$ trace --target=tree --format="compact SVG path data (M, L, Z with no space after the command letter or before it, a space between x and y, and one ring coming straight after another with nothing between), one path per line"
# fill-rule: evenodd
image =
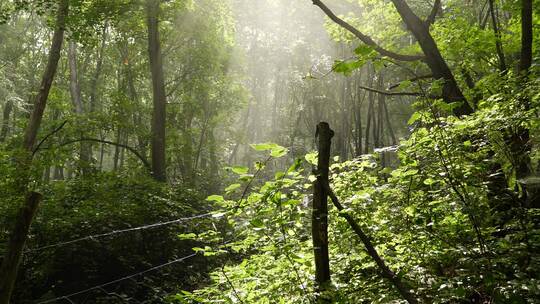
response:
M77 119L81 119L85 112L81 94L81 90L79 82L79 77L77 57L77 45L75 41L69 41L68 57L70 76L70 82L69 82L71 98ZM81 141L80 145L79 160L79 168L83 174L88 174L92 163L92 148L89 142Z
M433 11L434 11L426 21L421 20L411 9L404 0L391 0L409 30L419 43L425 56L411 55L404 55L389 51L377 45L370 37L365 35L353 26L337 16L320 0L313 0L313 4L317 6L333 21L350 32L363 42L382 55L401 61L411 61L422 60L428 65L435 79L443 79L442 97L447 103L460 102L460 106L455 108L454 113L459 116L464 115L471 114L473 110L465 98L452 72L441 54L435 41L431 35L429 29L431 22L434 17L439 6L438 1L436 1Z
M18 187L21 191L25 201L19 210L18 216L10 234L8 246L4 255L0 269L0 303L5 304L9 303L11 295L15 282L20 262L30 226L41 199L41 195L28 189L29 178L29 174L37 136L43 117L49 94L56 72L64 38L64 34L69 7L69 0L59 0L56 18L55 27L47 64L45 71L42 77L41 85L37 95L29 122L25 130L21 156L18 160L22 171L21 176L18 181Z
M156 180L164 182L166 179L165 132L166 126L166 98L162 59L159 31L159 22L160 0L146 0L147 19L148 41L148 50L151 74L152 76L153 102L153 109L151 134L151 146L152 174Z

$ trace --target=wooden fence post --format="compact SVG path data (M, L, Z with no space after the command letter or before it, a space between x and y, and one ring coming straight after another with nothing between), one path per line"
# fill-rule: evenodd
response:
M317 169L315 173L317 178L313 183L313 187L314 191L313 195L312 218L312 234L316 272L316 282L319 292L323 291L330 283L331 279L329 262L328 239L328 194L324 186L328 181L331 140L334 134L327 122L322 122L317 125L316 134L318 138L318 158Z

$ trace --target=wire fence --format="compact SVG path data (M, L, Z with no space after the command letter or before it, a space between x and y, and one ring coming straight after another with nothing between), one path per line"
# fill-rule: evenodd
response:
M82 290L69 294L50 299L45 301L37 302L37 304L41 304L52 303L62 300L66 300L71 303L75 303L69 298L79 295L95 290L103 290L104 287L118 283L127 280L132 279L136 277L165 267L174 264L182 262L197 255L197 253L192 253L192 254L173 260L163 264L152 267L134 274L133 274L117 279L98 285Z
M109 232L87 236L71 240L34 248L26 250L25 253L35 252L57 247L61 247L85 241L92 240L100 239L101 238L114 236L120 234L137 231L140 231L160 227L174 224L196 219L207 217L213 215L213 213L206 213L189 217L185 217L163 222L156 223L130 228L120 230L116 230Z

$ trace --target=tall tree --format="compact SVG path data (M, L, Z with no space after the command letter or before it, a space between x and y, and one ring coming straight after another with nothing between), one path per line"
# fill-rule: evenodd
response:
M29 191L28 187L29 179L29 173L32 161L33 151L37 136L43 117L49 94L56 72L64 38L64 34L69 7L69 0L59 0L55 28L52 40L52 44L49 52L47 64L35 102L29 122L24 132L23 151L18 161L22 172L18 182L21 191L25 198L24 202L18 212L18 216L12 229L9 238L6 251L4 255L0 269L0 304L8 304L11 296L29 229L42 196L37 193Z
M82 99L79 77L77 54L77 43L74 41L70 41L68 49L68 58L70 74L70 92L75 114L79 117L76 118L80 120L85 111ZM92 149L90 143L86 141L81 141L79 155L79 168L83 174L89 174L92 158Z
M13 101L8 99L3 109L3 115L2 123L0 131L0 143L5 141L9 131L9 121L11 114L13 110Z
M153 97L153 110L151 130L151 148L152 170L153 177L159 181L166 181L166 161L165 150L166 106L166 100L165 87L159 29L159 22L160 0L147 0L146 4L147 14L148 48L150 67L152 79Z
M454 76L447 63L442 56L440 51L435 41L430 33L430 25L438 9L439 5L436 1L433 11L428 19L424 21L416 15L404 0L391 0L409 30L419 43L423 52L423 56L415 55L405 55L396 53L385 49L380 46L372 39L344 20L340 18L320 0L312 0L313 4L317 6L334 22L350 32L360 40L371 47L380 54L401 61L413 61L422 60L428 65L435 79L439 79L444 81L442 93L442 97L447 103L458 102L462 102L461 106L455 108L453 112L457 115L464 115L471 114L473 110L464 96Z

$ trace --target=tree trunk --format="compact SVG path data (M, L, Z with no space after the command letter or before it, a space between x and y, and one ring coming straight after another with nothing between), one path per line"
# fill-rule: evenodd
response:
M447 102L462 102L462 105L454 110L454 114L460 116L470 114L474 111L467 102L455 79L453 74L441 54L436 43L431 35L429 31L429 26L418 17L411 9L404 0L391 0L405 23L414 36L418 41L426 57L425 60L433 75L434 79L440 79L444 81L442 93L443 99Z
M166 99L162 58L159 34L159 26L158 19L160 7L160 0L147 0L147 17L148 39L148 46L150 66L152 78L153 92L153 111L151 131L151 143L152 175L157 181L166 182L166 167L165 144Z
M77 63L77 46L75 41L69 41L68 56L70 75L70 92L75 114L80 117L77 118L81 120L81 116L84 115L84 106L82 100L81 91L79 83L79 79ZM89 174L91 170L92 154L91 145L87 142L80 142L80 148L79 157L80 157L78 165L83 175ZM85 137L84 136L83 132L80 133L81 137Z
M360 94L361 90L357 87L361 79L359 75L355 81L354 88L356 92L354 97L353 104L354 130L354 152L355 156L359 156L363 153L362 148L362 142L363 138L362 131L362 122L361 113L362 115L361 106L366 93L364 91L362 99Z
M329 261L328 240L328 195L324 188L324 184L328 182L330 155L331 140L334 134L327 123L322 122L317 125L316 136L318 136L318 150L317 179L313 182L314 195L313 193L312 230L312 236L314 249L314 253L316 273L316 281L319 292L323 291L327 288L331 281Z
M533 25L532 22L532 0L522 0L521 15L522 38L521 39L521 55L519 67L519 73L522 78L520 84L524 87L528 80L529 70L532 64ZM510 149L516 161L516 179L520 182L524 179L532 175L532 167L530 155L532 148L532 144L530 140L530 130L524 127L520 127L512 135L510 145ZM540 208L540 194L538 189L531 188L529 189L525 183L521 183L524 205L527 207ZM521 101L523 106L526 110L530 110L530 99L524 96Z
M25 199L25 204L19 211L14 228L12 232L7 246L8 248L3 258L2 267L0 271L1 276L0 281L0 303L5 304L10 302L11 293L15 285L18 270L30 227L42 197L41 194L34 192L30 192Z
M521 55L519 69L522 74L524 73L527 74L532 64L532 56L533 34L533 21L532 23L533 7L532 0L521 0L521 27L522 31L521 46Z
M3 115L2 124L0 132L0 143L4 142L6 140L9 130L9 121L11 114L13 110L13 101L11 100L7 100L3 110Z
M353 26L337 16L319 0L312 0L313 4L318 6L324 11L326 15L336 23L350 32L366 44L370 46L380 54L401 61L407 61L424 60L432 72L434 78L443 80L444 82L442 93L442 97L446 103L457 102L462 102L461 106L454 109L454 114L458 116L470 114L474 111L467 102L455 79L453 74L441 54L436 43L431 35L429 31L429 22L425 22L418 17L411 9L404 0L391 0L405 23L419 43L425 56L407 55L398 54L384 49L378 45L369 37L363 34Z
M43 75L41 85L38 93L36 97L34 106L29 123L25 130L23 145L23 149L26 155L21 156L18 161L22 172L21 177L18 181L18 186L25 198L24 203L19 210L19 215L9 236L9 242L0 267L0 304L8 304L13 290L25 242L28 236L28 232L39 204L41 197L39 194L28 191L28 184L33 150L46 106L50 89L56 73L64 36L65 26L65 21L68 14L69 0L60 0L56 17L56 24L53 36L46 69Z
M97 106L97 93L98 85L101 75L103 64L103 60L106 43L107 37L107 26L104 26L102 33L102 39L100 49L99 49L95 72L90 85L90 99L89 112L92 113L96 110Z
M369 142L371 128L371 124L372 120L374 120L373 114L374 100L374 93L370 91L368 94L369 103L367 115L367 121L365 133L365 147L364 154L368 154L370 150L370 140Z
M500 31L498 27L498 23L495 11L494 2L494 0L488 0L489 8L489 13L491 17L492 27L493 30L495 35L495 40L497 55L498 55L499 65L501 72L505 72L507 70L506 63L503 46L502 47L501 35Z
M397 145L398 142L394 132L389 114L389 113L386 101L384 100L383 99L384 116L385 114L388 129L390 137L392 141L391 144L393 145Z
M113 156L113 171L117 171L119 168L119 163L121 151L122 148L121 147L117 145L115 148ZM119 126L117 132L116 141L117 143L121 143L122 141L122 130Z

